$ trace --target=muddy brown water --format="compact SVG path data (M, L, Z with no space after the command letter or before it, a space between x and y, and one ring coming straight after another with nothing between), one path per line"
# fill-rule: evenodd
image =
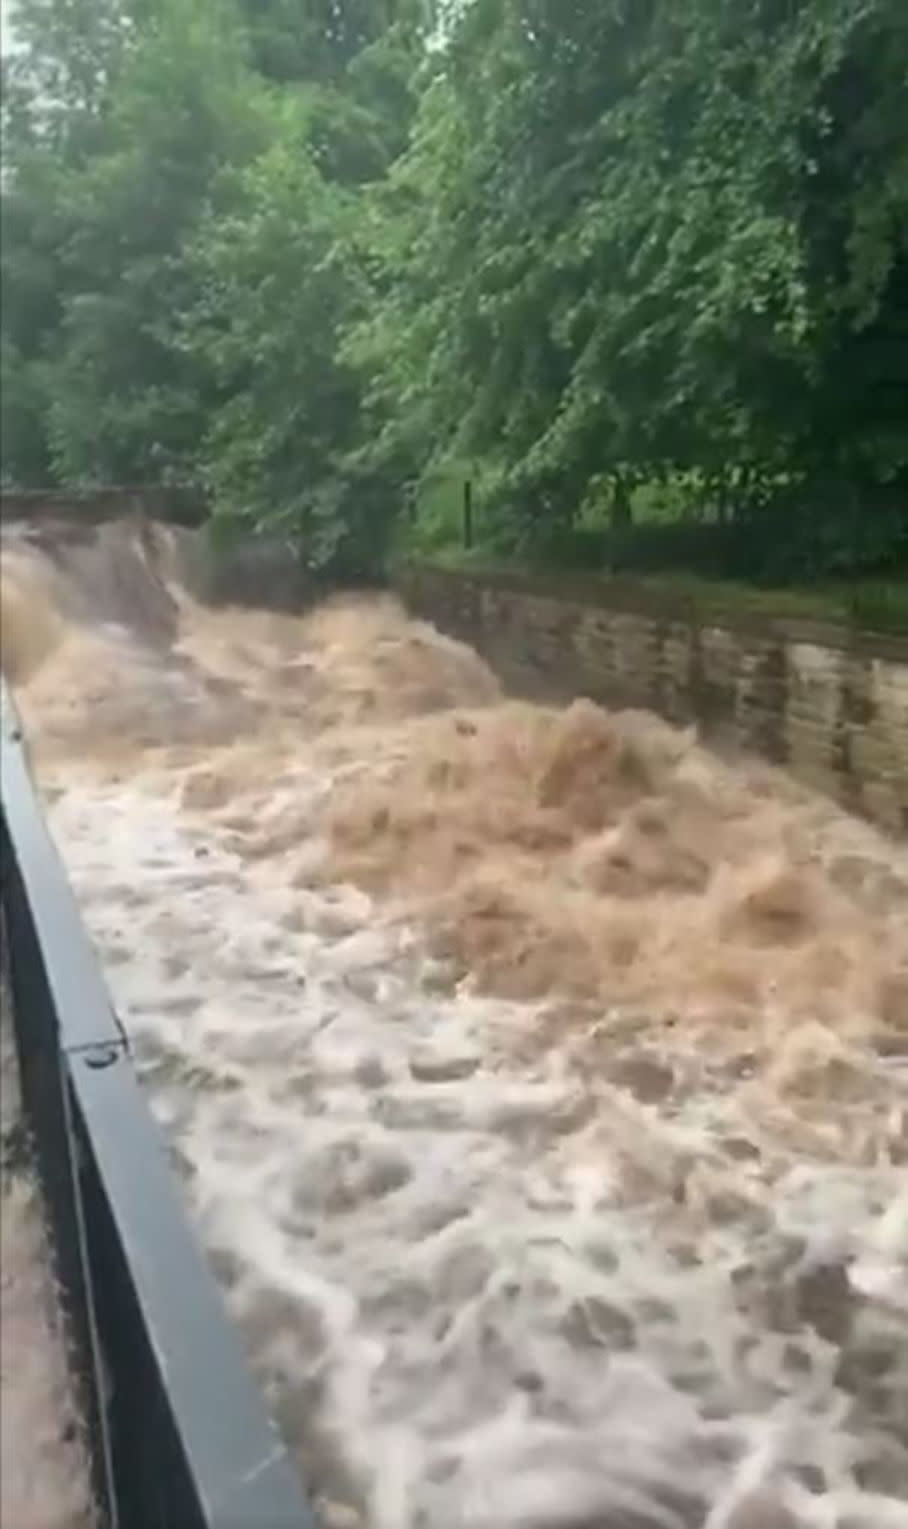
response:
M612 714L583 701L561 710L509 700L478 656L380 598L336 599L302 617L201 607L182 582L182 546L165 531L119 523L96 529L74 549L6 530L2 566L4 665L14 685L48 811L196 1222L276 1418L299 1457L325 1524L414 1529L882 1529L908 1520L908 852L762 766L732 768L649 714Z

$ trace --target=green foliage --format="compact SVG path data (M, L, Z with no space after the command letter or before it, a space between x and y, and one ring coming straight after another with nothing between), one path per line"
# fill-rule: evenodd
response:
M161 0L140 41L129 31L114 68L102 72L89 93L79 70L76 102L65 109L66 134L60 128L54 102L46 133L37 102L22 136L13 140L3 210L3 325L27 360L42 359L39 432L54 471L62 480L134 481L159 477L192 458L206 413L195 359L173 347L167 316L185 284L185 243L223 168L248 158L262 138L265 123L236 36L224 23L217 0L184 7L176 0ZM52 73L48 54L60 35L56 72L65 83L82 57L82 33L66 34L62 21L49 39L34 44L39 84ZM86 116L92 119L91 153L75 149L77 124ZM49 7L45 1L21 7L21 25L28 30ZM34 475L13 456L10 468L23 478ZM28 81L30 52L21 67Z
M452 0L19 0L20 50L4 65L3 296L3 476L19 482L185 478L206 486L217 514L236 522L281 528L313 566L357 572L380 561L409 480L422 483L416 528L403 516L396 534L423 550L446 547L460 532L460 462L474 463L482 538L499 553L643 566L662 558L769 579L888 569L908 562L908 136L905 132L908 9L897 0Z
M908 247L904 115L908 16L894 0L824 0L789 8L764 0L741 6L725 0L656 0L646 5L474 0L425 94L409 153L392 172L385 201L396 222L380 250L389 293L360 339L374 396L387 402L388 427L422 441L424 455L499 452L504 467L486 510L520 542L542 542L607 504L616 525L630 518L640 484L695 483L720 516L750 522L785 490L786 509L860 494L864 518L875 519L883 491L908 487ZM829 543L844 546L834 508Z
M343 190L323 179L301 136L297 113L291 113L280 136L240 179L235 207L229 216L213 215L201 225L193 251L196 299L185 316L181 337L186 351L207 361L213 390L223 400L210 424L203 446L203 466L218 505L255 523L284 524L306 544L319 564L334 554L343 460L356 444L359 406L357 377L338 360L339 335L358 299L358 284L344 227L356 212Z

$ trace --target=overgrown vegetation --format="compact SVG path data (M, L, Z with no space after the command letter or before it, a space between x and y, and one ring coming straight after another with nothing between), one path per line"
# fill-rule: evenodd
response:
M19 0L17 49L4 63L3 300L3 477L13 483L187 481L201 486L221 517L286 529L317 567L361 569L383 558L391 533L440 551L451 541L439 483L468 471L481 487L479 532L489 553L653 572L668 566L769 581L901 574L908 565L908 10L900 0L370 0ZM403 485L422 480L429 518L411 530Z

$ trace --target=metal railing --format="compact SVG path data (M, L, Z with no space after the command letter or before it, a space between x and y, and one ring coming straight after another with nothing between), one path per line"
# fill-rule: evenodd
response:
M6 686L0 681L3 958L9 980L23 1098L47 1202L58 1274L91 1448L94 1489L105 1529L316 1529L298 1477L257 1393L207 1267L186 1222L163 1144L143 1096L130 1059L128 1042L115 1013L33 788L18 718Z

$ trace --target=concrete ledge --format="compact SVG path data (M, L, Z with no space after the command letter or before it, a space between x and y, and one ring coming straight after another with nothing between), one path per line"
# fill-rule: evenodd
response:
M142 513L150 518L188 526L198 526L205 520L206 510L201 496L189 489L151 485L147 486L119 486L73 489L0 490L0 520L72 520L90 524L132 513Z

